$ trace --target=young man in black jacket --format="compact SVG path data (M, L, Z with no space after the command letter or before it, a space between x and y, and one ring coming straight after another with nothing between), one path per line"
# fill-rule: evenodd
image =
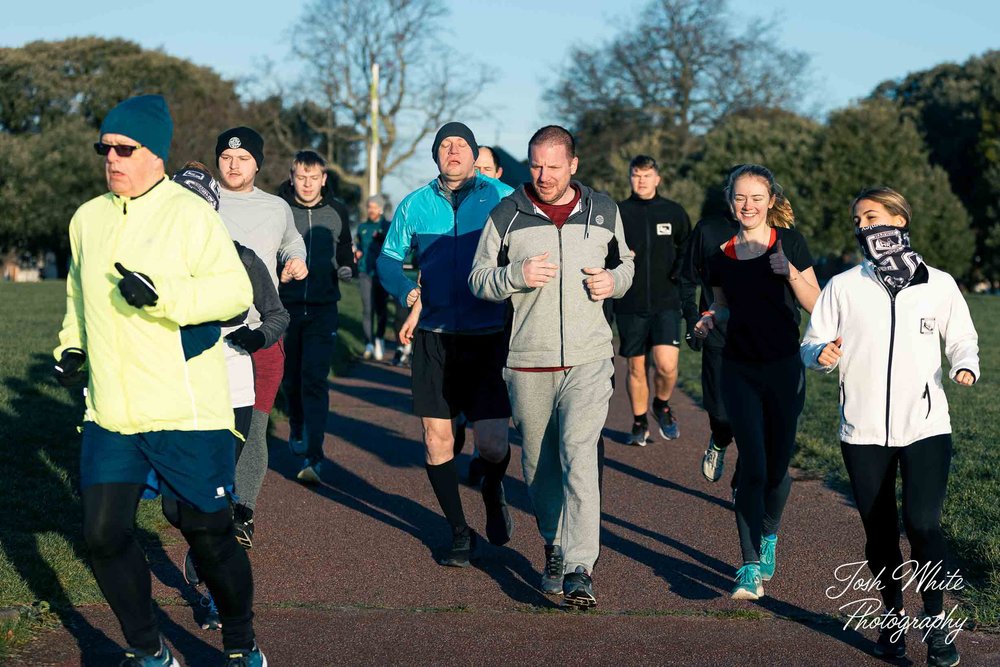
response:
M322 449L329 404L327 383L330 361L334 351L339 318L337 304L341 296L338 280L350 280L357 271L346 205L334 197L327 185L326 161L311 149L297 152L292 163L290 180L281 186L278 193L290 204L296 226L306 245L309 274L306 279L281 284L279 294L291 318L285 338L285 369L283 387L288 404L291 433L289 443L293 453L305 454L305 463L296 478L307 483L319 483L323 453Z
M660 178L656 161L647 155L637 155L630 163L629 171L632 195L618 204L628 245L635 253L635 276L631 287L624 297L614 302L614 311L620 338L619 354L627 358L629 371L627 389L634 417L629 444L645 446L649 438L647 415L649 394L646 358L651 353L654 365L654 393L652 407L662 437L671 441L679 437L679 427L668 402L676 383L681 335L680 324L681 314L677 277L684 246L690 233L690 220L681 205L657 195Z

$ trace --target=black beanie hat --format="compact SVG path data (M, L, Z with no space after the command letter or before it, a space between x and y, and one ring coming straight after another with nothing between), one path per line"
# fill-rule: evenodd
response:
M474 159L478 159L479 153L479 147L472 131L469 127L462 123L458 122L449 122L442 126L437 132L434 139L432 147L432 157L436 164L438 159L438 149L445 138L450 137L459 137L465 140L471 148L473 153Z
M255 159L258 170L262 167L264 159L263 144L263 139L256 131L249 127L241 126L227 130L218 136L215 152L217 162L221 154L227 149L235 149L242 148L248 151Z

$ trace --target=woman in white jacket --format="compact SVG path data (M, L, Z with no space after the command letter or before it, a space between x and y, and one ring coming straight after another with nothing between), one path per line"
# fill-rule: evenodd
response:
M970 387L979 377L978 338L967 306L952 276L926 265L909 244L910 206L902 195L888 188L873 188L862 191L850 206L864 260L860 266L833 277L820 294L799 351L805 366L828 373L839 367L841 420L839 433L843 457L866 534L865 551L869 568L878 580L885 610L875 654L901 658L905 653L905 634L897 631L904 615L901 574L903 567L895 492L898 467L902 474L903 521L917 567L926 566L938 586L944 580L946 551L940 523L952 451L951 426L942 380L940 341L943 337L953 381ZM954 645L946 641L947 628L936 628L927 633L928 665L956 665L960 659ZM943 616L943 591L928 582L921 591L926 616Z

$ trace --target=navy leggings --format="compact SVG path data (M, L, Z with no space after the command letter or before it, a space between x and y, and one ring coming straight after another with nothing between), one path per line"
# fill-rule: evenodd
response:
M736 517L743 562L757 562L760 558L759 550L762 535L776 534L791 485L788 468L795 442L798 418L803 408L805 395L805 378L801 360L797 354L773 362L743 362L724 358L722 364L722 395L739 454L738 476L736 498Z
M918 565L929 564L932 569L939 565L934 581L941 582L945 574L946 549L941 520L952 451L951 434L943 434L921 440L904 447L892 447L841 443L842 453L866 535L865 554L872 573L876 575L884 568L880 581L883 587L880 592L886 609L897 610L903 609L902 583L891 575L903 562L900 546L899 516L897 512L896 483L898 468L902 479L902 505L903 523L911 546L912 558ZM927 615L939 615L943 610L943 590L920 591Z

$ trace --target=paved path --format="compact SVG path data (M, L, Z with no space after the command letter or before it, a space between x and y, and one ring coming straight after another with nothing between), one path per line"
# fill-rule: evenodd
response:
M793 487L778 547L778 573L760 603L735 603L727 597L739 554L727 483L709 484L700 475L700 457L708 435L706 414L680 393L672 403L681 423L681 439L638 448L623 445L630 422L622 366L607 428L602 554L594 576L599 609L591 613L565 613L537 590L544 553L530 511L516 447L507 488L518 526L513 541L504 548L488 547L480 567L458 570L436 566L431 555L446 544L446 531L425 475L418 421L409 414L409 374L384 364L365 363L332 384L326 453L336 464L325 469L323 486L308 488L293 481L298 462L286 450L287 425L279 425L271 445L271 465L258 508L258 532L252 558L256 582L257 633L272 666L524 664L555 661L610 665L884 665L869 655L875 632L847 630L834 616L845 600L866 597L860 592L835 601L825 595L838 565L862 559L863 532L855 511L844 498L815 481L798 479ZM121 633L107 606L81 607L65 627L45 634L22 654L20 665L117 665ZM163 629L185 665L216 665L221 659L219 635L198 629L179 571L185 547L177 543L152 556L155 595L165 615ZM962 632L958 639L964 665L1000 665L1000 636ZM467 487L462 491L469 523L481 529L485 518L477 491ZM909 652L916 664L924 664L925 648L911 638ZM908 607L918 609L920 603L909 593ZM459 461L464 473L469 447Z

